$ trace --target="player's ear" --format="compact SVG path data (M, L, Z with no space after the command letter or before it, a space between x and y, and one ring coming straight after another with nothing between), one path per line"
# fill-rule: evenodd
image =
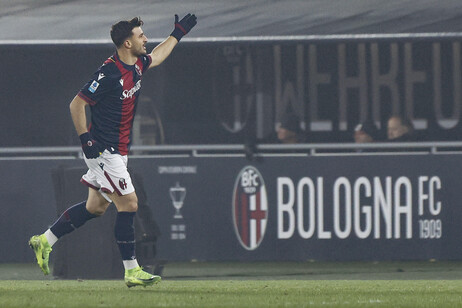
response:
M130 49L132 45L131 41L130 40L126 40L123 44L125 48Z

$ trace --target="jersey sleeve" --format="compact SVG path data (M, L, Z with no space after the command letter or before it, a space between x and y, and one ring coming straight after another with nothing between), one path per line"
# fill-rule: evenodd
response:
M94 105L101 101L105 96L113 87L113 83L107 71L103 65L92 77L92 79L85 84L81 89L78 94L79 97L86 101L89 105Z
M147 54L148 55L142 55L141 58L142 63L143 67L142 69L143 73L148 69L152 62L152 58L151 55Z

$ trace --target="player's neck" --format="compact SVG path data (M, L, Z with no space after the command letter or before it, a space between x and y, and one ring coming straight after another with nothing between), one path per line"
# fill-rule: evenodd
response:
M120 48L121 49L117 49L117 53L120 60L124 63L128 65L134 65L137 61L137 57L133 55L130 51L126 49Z

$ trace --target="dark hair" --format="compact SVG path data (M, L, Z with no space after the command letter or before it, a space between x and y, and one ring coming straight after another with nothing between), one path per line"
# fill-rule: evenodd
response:
M143 22L140 17L136 17L128 21L121 21L113 25L110 32L111 38L114 43L117 47L119 47L124 43L127 38L131 37L133 33L132 32L133 28L142 26Z
M298 117L298 116L293 113L287 113L283 115L281 119L281 128L284 128L293 132L298 133L300 132L300 121Z
M380 134L379 130L375 124L372 120L367 120L359 124L355 127L355 131L361 131L372 137L373 140L377 140L380 138Z

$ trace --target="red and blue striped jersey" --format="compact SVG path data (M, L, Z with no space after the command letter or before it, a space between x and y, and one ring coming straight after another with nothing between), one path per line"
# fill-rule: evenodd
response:
M79 91L78 96L84 100L90 105L91 111L91 122L89 130L93 138L97 141L105 145L107 149L114 153L120 153L122 156L128 154L129 149L132 137L132 130L138 99L140 92L142 75L149 67L152 61L151 56L147 55L140 56L134 65L128 65L122 62L116 53L107 59L99 69L94 73L93 78Z

